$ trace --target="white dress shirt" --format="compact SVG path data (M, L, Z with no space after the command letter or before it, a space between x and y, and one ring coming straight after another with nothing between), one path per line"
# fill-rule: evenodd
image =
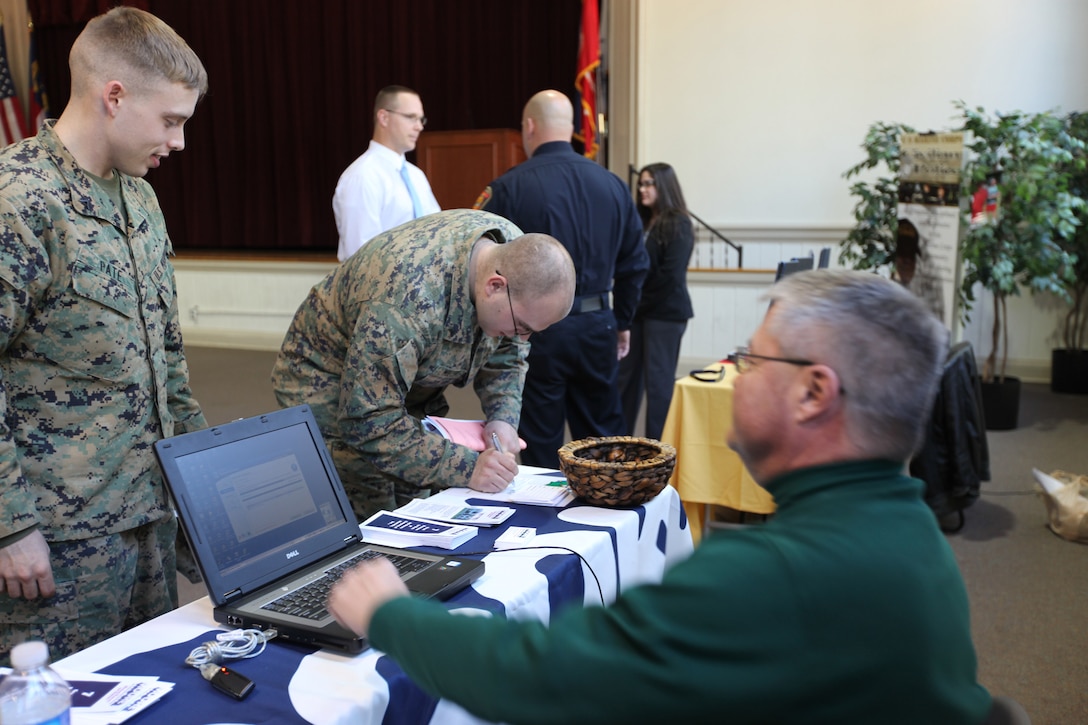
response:
M424 214L434 213L440 210L425 174L416 166L407 162L403 155L371 139L367 151L359 157L342 173L335 191L332 204L339 236L338 259L343 262L374 236L414 218L411 197L400 174L401 165L406 165Z

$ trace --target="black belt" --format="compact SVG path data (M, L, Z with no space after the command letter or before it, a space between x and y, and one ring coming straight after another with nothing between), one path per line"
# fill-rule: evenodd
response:
M572 315L609 309L609 294L606 292L596 294L576 296L569 314Z

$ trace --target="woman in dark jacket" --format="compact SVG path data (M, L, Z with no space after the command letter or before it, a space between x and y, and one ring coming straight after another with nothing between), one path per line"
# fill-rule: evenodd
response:
M633 434L644 390L647 398L646 438L660 438L671 400L681 340L693 310L686 283L687 268L694 244L693 226L674 169L666 163L654 163L644 167L639 174L637 207L643 220L646 247L652 263L644 283L640 302L631 331L630 353L620 361L619 382L628 434Z

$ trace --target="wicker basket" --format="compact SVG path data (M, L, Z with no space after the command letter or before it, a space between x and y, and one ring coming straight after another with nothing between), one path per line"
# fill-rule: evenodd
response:
M609 507L628 507L640 505L657 495L669 481L675 464L676 452L673 446L656 440L626 436L581 439L564 444L558 451L560 466L574 494L589 503Z

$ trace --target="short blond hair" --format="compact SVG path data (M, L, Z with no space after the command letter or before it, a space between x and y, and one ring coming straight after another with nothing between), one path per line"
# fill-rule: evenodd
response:
M172 28L156 16L136 8L120 6L90 20L73 45L69 57L72 80L72 94L76 95L101 83L116 79L132 87L142 87L149 81L165 80L172 83L179 83L203 96L209 87L206 69L194 51Z

